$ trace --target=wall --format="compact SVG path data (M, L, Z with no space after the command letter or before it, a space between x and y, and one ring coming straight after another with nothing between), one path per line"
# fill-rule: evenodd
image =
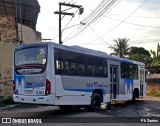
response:
M0 96L5 96L7 97L12 95L12 67L13 55L13 51L14 49L18 44L14 42L15 43L11 42L2 42L1 40L0 45Z
M15 41L16 39L16 34L15 21L15 17L11 16L0 16L0 41L5 41L6 42L11 41Z
M6 97L11 96L12 96L12 72L13 56L13 52L15 47L19 45L19 42L16 42L16 34L15 21L15 17L9 16L0 16L0 96ZM28 27L24 26L22 26L22 32L24 43L34 42L41 41L41 33L38 32Z
M33 29L26 26L22 25L22 32L23 42L25 43L36 42L40 42L41 40L41 33L37 31L36 31ZM19 29L21 29L21 25L19 23L18 25ZM20 38L21 36L19 31L19 33Z
M160 92L160 78L148 78L147 81L147 92L155 91L156 92Z

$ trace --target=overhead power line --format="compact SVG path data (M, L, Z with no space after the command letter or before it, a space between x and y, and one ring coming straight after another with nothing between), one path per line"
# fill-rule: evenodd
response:
M112 7L117 0L112 0L111 2L107 2L101 9L102 10L98 10L97 14L96 12L96 15L93 16L91 20L88 20L86 17L85 23L88 24L82 27L79 27L78 29L79 33L78 34L85 30L87 27L96 21L108 10Z
M123 20L118 24L110 30L102 35L101 37L103 37L111 32L124 22L126 21L124 20L126 20L132 15L145 4L148 0L146 0L138 7L130 14ZM92 41L91 42L98 40L100 38L98 38Z
M140 16L136 15L138 16L132 16L130 17L141 18L160 18L160 17L156 16L151 16L153 17L147 16ZM126 15L112 13L107 13L111 15L113 15L124 16Z
M62 30L62 33L66 27L67 27L74 17L78 11L78 8L77 10L74 14L66 25Z
M89 25L89 26L94 33L106 44L110 46L112 46L106 42L94 29ZM86 19L84 18L83 16L84 20Z
M69 37L73 32L68 35L65 40L66 41L71 39L75 37L83 31L89 26L91 26L91 24L97 20L101 17L102 17L102 16L106 11L110 9L110 12L116 5L122 0L114 0L110 1L111 2L109 3L105 3L104 2L104 0L103 1L103 2L101 2L99 6L95 9L94 10L92 13L96 15L95 16L93 15L94 16L90 16L90 15L86 17L84 21L85 21L86 25L85 26L81 26L77 28L77 31L79 32L74 32L74 36L73 34L73 36L69 38ZM100 8L97 12L97 8L100 7ZM95 17L96 16L99 16L97 17L96 18L95 20ZM115 6L114 7L113 6L114 4ZM115 4L116 3L117 1L117 4ZM106 1L108 2L110 2L108 1ZM104 5L102 4L106 4ZM113 7L112 9L111 7ZM103 12L102 10L103 8Z
M123 23L125 23L133 25L145 27L156 28L160 28L160 27L150 26L139 24L128 22L124 21ZM114 20L121 22L123 21L118 19L117 19L106 16L104 16L104 17Z

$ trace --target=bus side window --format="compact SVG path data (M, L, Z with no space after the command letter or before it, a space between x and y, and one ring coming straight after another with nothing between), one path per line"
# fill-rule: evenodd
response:
M125 74L125 63L122 62L121 65L121 78L125 78L126 77Z
M61 60L56 60L56 74L63 74L64 66L63 61Z
M70 74L71 75L76 75L76 63L71 63Z
M106 60L104 60L104 77L107 77L108 75L108 64Z
M64 74L64 62L63 51L59 49L57 49L55 48L54 56L55 58L55 74L62 75L60 74Z
M70 63L67 61L65 61L65 75L69 75L69 73Z

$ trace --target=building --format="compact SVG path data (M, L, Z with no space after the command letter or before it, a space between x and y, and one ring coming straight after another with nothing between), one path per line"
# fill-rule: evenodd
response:
M13 54L14 48L19 45L23 43L28 43L32 42L41 41L41 33L36 31L37 18L40 11L40 7L38 1L36 0L4 0L0 1L0 96L5 97L12 96L12 70Z
M160 47L158 42L157 49L157 58L160 58Z

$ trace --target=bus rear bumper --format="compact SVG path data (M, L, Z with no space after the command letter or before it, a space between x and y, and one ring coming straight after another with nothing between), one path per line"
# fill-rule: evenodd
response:
M13 94L13 101L15 102L24 103L39 104L54 105L55 101L55 100L54 97L55 99L55 94L51 94L46 96L31 96L19 95Z

